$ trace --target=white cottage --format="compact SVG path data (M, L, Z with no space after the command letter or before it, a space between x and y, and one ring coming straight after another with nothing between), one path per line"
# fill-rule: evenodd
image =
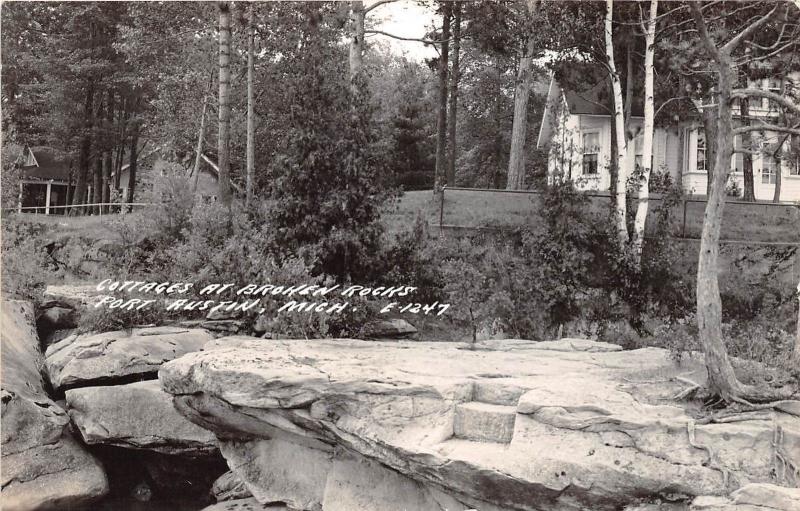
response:
M580 190L609 191L611 183L609 164L612 154L612 110L607 80L602 76L579 92L562 88L555 78L551 79L537 144L539 148L548 150L548 176L562 175L574 181ZM699 120L680 123L672 128L655 128L653 146L653 170L657 172L669 174L675 183L680 183L687 194L705 196L707 187L707 168L704 131ZM757 200L773 200L776 184L780 178L780 201L790 203L800 202L800 137L787 137L781 134L753 132L753 137L765 151L753 157L754 191ZM629 130L633 138L628 145L628 173L641 163L643 112L641 102L633 101ZM743 190L743 154L737 153L732 157L729 187ZM771 108L767 100L751 100L750 115L767 119L777 115L776 109ZM765 80L749 85L780 91L780 84L774 80ZM777 158L772 156L780 144L782 149ZM736 137L735 147L741 147L741 141Z

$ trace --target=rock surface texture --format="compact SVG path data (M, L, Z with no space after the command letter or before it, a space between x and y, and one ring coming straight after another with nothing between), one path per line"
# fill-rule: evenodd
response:
M108 484L104 473L98 462L77 443L67 429L70 417L46 395L40 370L43 362L34 328L33 308L29 302L3 301L2 306L2 406L2 490L0 498L5 511L50 509L57 510L89 504L108 492Z
M158 375L164 389L174 396L175 406L192 421L216 433L228 464L260 503L281 501L291 508L328 511L407 510L616 510L652 499L689 502L697 496L722 496L749 483L796 484L789 467L776 467L776 450L785 461L800 467L800 417L772 410L745 421L702 424L671 398L687 386L674 378L678 374L703 384L705 371L695 359L676 369L665 351L653 348L622 352L614 345L574 339L543 343L513 340L480 342L473 351L455 343L375 342L347 340L271 341L233 336L210 342L203 352L189 354L164 364ZM782 408L790 413L797 403L789 402Z
M57 389L91 385L101 385L109 383L118 383L122 380L156 374L161 364L190 352L198 351L214 337L205 330L171 327L136 328L129 331L116 331L97 334L72 335L48 347L45 356L45 361L52 385Z
M117 386L89 387L66 391L66 401L70 416L87 444L102 444L155 451L166 454L208 454L217 450L216 439L212 433L190 422L173 408L171 396L163 391L156 379Z

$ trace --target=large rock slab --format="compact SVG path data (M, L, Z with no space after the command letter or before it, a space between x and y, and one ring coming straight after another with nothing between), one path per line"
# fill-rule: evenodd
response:
M684 375L702 384L706 373L700 361L691 358L676 368L665 350L653 348L622 352L607 344L569 341L545 344L518 340L480 342L473 350L455 343L375 342L347 340L266 341L241 337L220 339L209 344L204 352L189 354L163 365L158 375L165 390L174 395L176 407L192 421L215 432L222 441L222 453L259 502L274 499L328 511L329 480L350 484L335 475L338 458L327 453L345 449L359 460L370 460L421 486L418 503L434 488L461 504L482 503L472 507L523 510L620 509L647 500L691 500L694 496L727 494L730 490L750 482L769 482L773 476L775 426L782 428L781 451L794 466L800 465L800 421L790 413L771 411L741 422L701 424L671 398L686 386L673 376ZM280 485L273 478L287 465L275 444L276 430L292 436L291 442L312 449L326 475L317 475L300 501L288 490L309 482L289 470ZM381 502L390 492L377 490L378 484L346 489ZM477 430L491 430L487 436Z
M207 454L217 451L216 439L212 433L192 423L174 409L171 396L162 390L158 381L153 380L123 385L90 387L68 390L65 395L69 414L87 444L104 444L130 448L145 449L168 454Z
M60 285L56 286L50 285L45 290L43 294L45 300L50 300L62 303L73 309L79 310L84 307L94 304L103 293L97 290L96 286L92 285Z
M172 327L135 328L129 331L115 331L96 334L72 335L48 347L45 356L45 362L52 384L56 389L124 382L134 377L155 376L161 364L187 353L201 350L213 337L210 333L202 329L191 329Z
M699 497L693 501L690 507L690 511L800 511L800 488L791 488L764 483L750 483L733 492L728 497L710 496Z
M65 411L59 407L46 395L40 369L43 363L35 330L32 304L26 302L2 301L2 366L0 392L2 399L2 422L0 426L2 441L2 492L0 498L5 510L63 509L90 503L109 491L106 476L98 462L73 439L67 429L69 419Z

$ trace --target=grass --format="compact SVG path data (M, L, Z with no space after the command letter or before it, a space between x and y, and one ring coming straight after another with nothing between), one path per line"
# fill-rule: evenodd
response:
M388 232L392 233L407 229L414 224L417 215L421 215L432 228L441 224L471 228L515 228L533 224L539 221L540 195L533 193L521 193L496 190L468 190L450 189L445 192L444 205L434 198L431 190L406 192L401 198L386 206L382 219ZM759 242L800 243L800 206L782 204L729 202L725 209L722 226L722 239ZM57 226L60 233L91 238L114 239L114 233L109 227L109 220L119 215L69 217L54 215L22 215L27 221L44 223ZM673 234L679 237L699 239L702 228L705 200L691 199L685 203L685 224L682 204L673 211ZM608 207L609 197L599 196L590 196L591 208L599 212ZM660 199L651 199L650 205L652 211L660 205Z
M539 220L538 210L541 206L541 196L534 193L520 193L495 190L469 190L449 189L445 193L441 224L465 227L515 228L533 224ZM721 236L723 240L742 240L754 242L800 243L800 206L783 204L728 202L724 211ZM399 230L403 225L412 225L417 214L422 214L431 226L439 226L440 201L433 202L432 191L405 192L394 208L384 215L384 221L389 231ZM698 239L701 233L705 206L705 200L691 199L685 202L685 225L682 205L677 206L673 213L673 234L680 237ZM599 212L608 206L610 198L606 196L590 196L591 209ZM660 205L660 199L652 199L650 203L651 211Z

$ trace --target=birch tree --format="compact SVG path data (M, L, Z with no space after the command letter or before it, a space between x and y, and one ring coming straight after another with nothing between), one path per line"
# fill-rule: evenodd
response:
M649 182L652 164L654 125L654 72L655 34L658 6L658 0L651 0L649 15L645 28L645 36L646 40L644 65L645 71L645 93L642 162L639 186L639 198L634 223L633 244L637 260L641 262L642 249L645 231L645 227L648 210L649 188Z
M230 136L230 53L231 23L230 6L228 2L219 2L219 81L218 118L218 163L219 169L218 180L220 199L224 205L230 207L232 201L230 181L230 152L229 148Z
M248 40L247 61L247 112L246 155L246 198L245 207L249 210L253 197L253 187L255 156L254 80L255 26L255 15L254 10L255 2L251 2L248 11L248 32L247 36Z
M617 150L616 159L618 170L616 189L615 218L619 244L626 245L629 239L626 216L627 202L626 194L627 176L627 142L621 82L615 62L614 53L613 30L613 0L606 0L606 8L604 30L607 65L612 88L613 104L614 128L617 142L616 146Z

